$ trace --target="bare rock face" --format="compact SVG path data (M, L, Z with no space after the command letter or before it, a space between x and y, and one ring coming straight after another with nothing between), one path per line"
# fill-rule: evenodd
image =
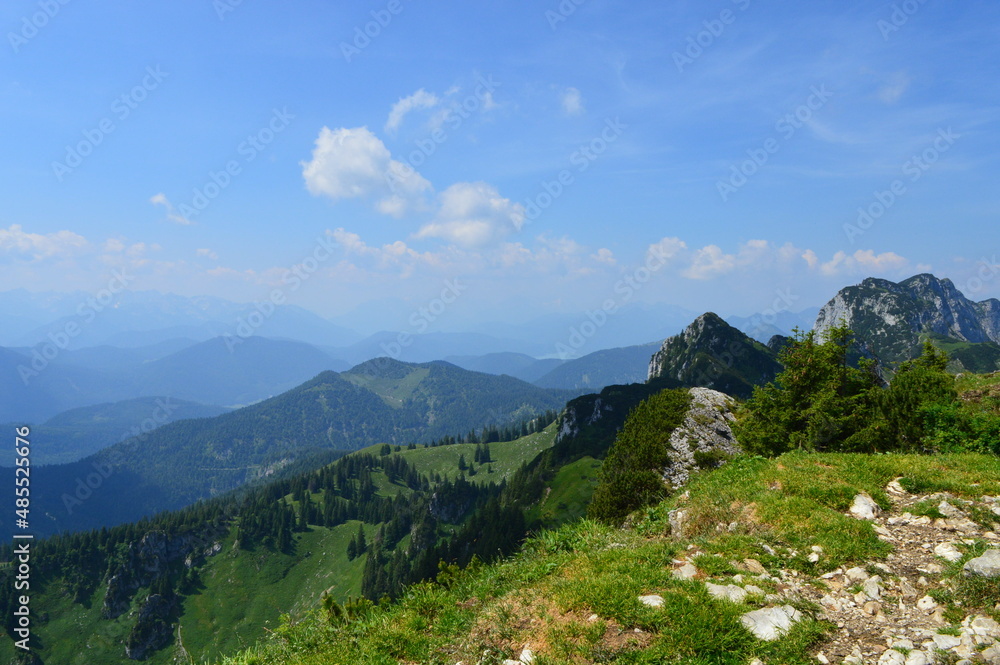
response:
M670 438L668 456L671 462L662 472L664 481L675 487L685 484L694 470L701 468L715 468L742 451L731 430L735 401L729 396L717 391L705 388L690 388L691 405L682 425L675 429Z
M132 660L144 660L153 652L166 646L171 640L172 632L170 622L170 616L176 604L176 598L166 598L158 594L149 595L140 609L137 621L126 641L126 657Z

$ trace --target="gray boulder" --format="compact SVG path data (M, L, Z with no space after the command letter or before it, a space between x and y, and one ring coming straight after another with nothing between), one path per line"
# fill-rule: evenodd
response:
M1000 549L990 549L982 555L968 561L963 568L964 575L968 577L978 577L995 578L1000 577Z

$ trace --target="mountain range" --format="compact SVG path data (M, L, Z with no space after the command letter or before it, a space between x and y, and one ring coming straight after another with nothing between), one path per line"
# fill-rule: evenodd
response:
M63 534L41 543L40 571L59 560L65 572L56 584L49 578L39 601L56 619L44 629L72 641L83 620L101 638L93 653L122 654L164 663L181 613L186 635L215 654L234 649L234 625L256 637L279 612L316 606L325 590L342 600L364 588L373 598L410 580L436 576L438 559L463 561L508 552L530 528L551 528L582 515L597 483L597 469L632 409L664 389L701 385L744 398L780 372L779 351L789 339L777 333L763 343L710 311L660 343L596 351L575 360L541 359L518 352L454 354L450 360L413 363L382 356L349 368L316 345L262 338L175 339L135 348L96 347L64 350L26 388L5 393L12 400L58 398L65 404L88 391L155 391L150 395L61 411L33 429L34 444L54 461L86 451L93 454L68 463L39 466L32 473L32 525L38 535ZM947 349L963 371L995 362L998 301L971 302L947 281L921 274L899 284L875 279L842 290L818 313L816 329L821 334L837 321L853 326L861 346L887 364L912 356L926 338ZM518 425L524 437L488 448L492 425ZM0 348L0 361L24 364L29 350ZM122 441L129 422L152 422ZM244 587L262 590L263 603ZM557 424L539 432L560 411ZM231 411L217 404L247 405ZM63 646L49 653L69 654Z
M487 426L513 424L550 410L556 410L577 393L539 388L514 378L470 372L444 362L409 364L386 358L369 361L343 373L327 371L282 394L259 403L214 417L174 422L127 439L76 462L39 467L32 476L32 507L47 518L36 523L41 533L103 527L134 520L164 510L175 509L268 477L295 463L317 454L352 451L378 443L402 444L419 443Z

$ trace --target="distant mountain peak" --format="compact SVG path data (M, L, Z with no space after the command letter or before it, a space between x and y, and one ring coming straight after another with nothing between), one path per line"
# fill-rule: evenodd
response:
M960 342L974 344L1000 342L1000 302L995 299L977 302L966 297L951 280L922 272L898 283L871 277L857 285L844 288L819 311L814 329L821 336L832 327L841 324L849 326L856 334L883 363L899 362L918 355L923 335L936 335Z
M683 385L711 388L737 396L748 396L754 386L771 380L781 369L772 351L729 324L714 312L708 312L698 317L678 335L668 338L650 360L648 380L665 377L680 381Z

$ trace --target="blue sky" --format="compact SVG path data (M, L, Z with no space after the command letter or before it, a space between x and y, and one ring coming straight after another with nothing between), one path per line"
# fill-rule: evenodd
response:
M438 297L450 279L463 286L440 327L457 329L479 320L523 320L548 312L576 312L634 301L745 315L773 306L777 293L792 294L791 310L824 303L839 288L873 275L897 280L927 270L950 278L974 300L1000 296L998 155L1000 8L995 2L703 2L572 0L532 3L298 2L10 0L1 7L0 123L5 131L0 166L0 285L33 290L99 290L123 267L131 287L256 302L277 294L327 316L344 315L367 303L408 313Z

